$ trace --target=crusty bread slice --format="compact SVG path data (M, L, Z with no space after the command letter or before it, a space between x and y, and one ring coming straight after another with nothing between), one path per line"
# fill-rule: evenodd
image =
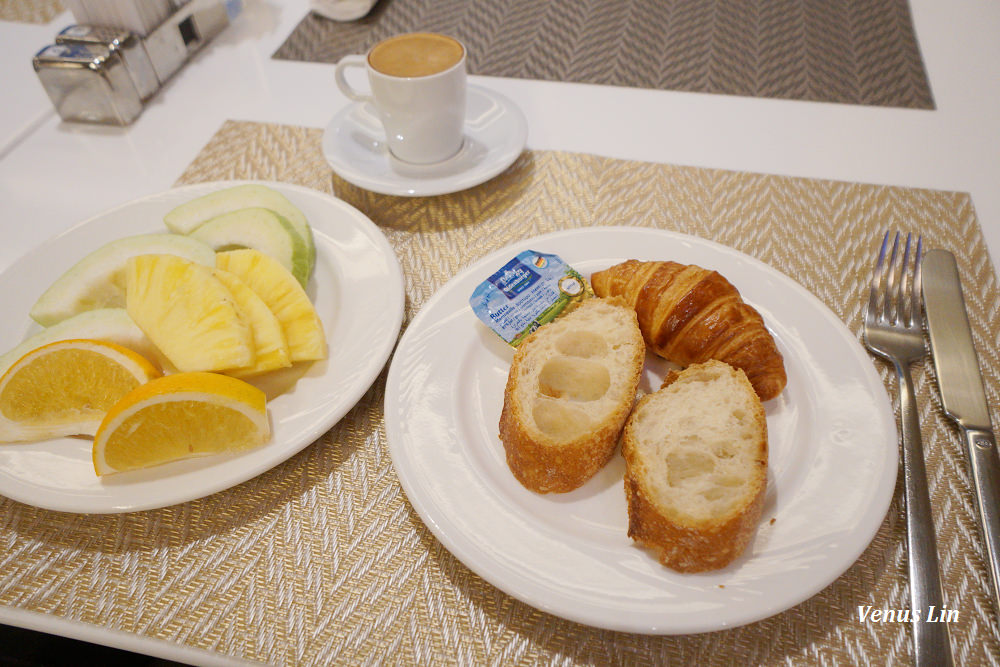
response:
M629 516L629 537L656 552L661 563L680 572L698 572L725 567L743 552L757 529L765 494L768 453L766 417L761 401L743 372L715 359L669 374L660 390L639 400L624 429L622 449L626 464L624 484Z
M607 463L614 453L623 427L633 405L645 355L645 346L634 311L617 299L586 299L573 311L539 328L519 346L510 368L499 427L508 465L514 475L526 488L541 493L570 491L582 485Z

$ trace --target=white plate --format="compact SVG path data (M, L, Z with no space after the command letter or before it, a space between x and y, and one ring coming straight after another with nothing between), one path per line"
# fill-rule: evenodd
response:
M468 89L464 145L457 155L440 163L420 166L401 162L390 155L385 143L385 133L374 108L366 103L353 103L338 112L325 129L322 142L323 153L333 170L346 181L370 191L398 196L430 196L460 191L482 183L501 173L515 161L526 145L527 123L522 111L512 102L501 94L470 84Z
M896 429L891 404L870 359L854 336L824 304L790 278L735 250L693 237L664 231L620 227L573 230L527 240L490 255L458 275L428 301L400 339L388 376L385 415L390 454L408 499L437 538L468 567L505 592L543 611L585 624L620 631L660 634L696 633L732 627L768 617L809 598L839 577L860 555L877 532L892 499L897 469ZM540 495L525 490L508 471L497 432L512 350L476 319L467 301L475 286L518 252L529 249L557 254L585 275L628 258L674 260L720 270L762 314L785 359L788 383L782 395L766 404L770 451L767 492L761 525L746 554L722 571L687 576L668 570L626 536L627 516L622 483L624 464L620 455L583 487L564 495ZM643 382L647 391L658 386L648 370Z
M329 346L329 358L312 364L291 390L268 402L273 437L262 447L243 454L192 459L98 479L93 470L90 439L64 438L35 443L0 446L0 493L21 502L55 510L84 513L111 513L157 508L196 499L244 482L284 461L323 435L360 399L382 369L398 337L404 304L402 276L396 255L379 229L362 213L342 201L311 189L281 183L261 182L287 196L305 214L313 229L317 254L315 270L307 290L321 318ZM146 232L167 231L162 222L163 215L176 205L236 182L215 182L183 187L130 202L79 224L19 259L0 275L4 317L0 326L0 349L10 349L36 328L28 317L29 308L50 283L85 254L114 239Z

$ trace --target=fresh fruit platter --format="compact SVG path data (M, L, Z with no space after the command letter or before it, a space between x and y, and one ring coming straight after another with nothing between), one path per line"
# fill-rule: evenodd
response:
M228 182L186 187L130 203L81 224L23 258L0 276L0 286L24 285L18 293L5 288L5 311L25 318L0 328L0 493L22 501L69 511L127 511L171 504L211 493L261 473L317 439L362 396L389 356L402 319L402 278L394 253L375 224L344 202L306 188L266 182ZM44 461L55 455L65 478L46 480Z

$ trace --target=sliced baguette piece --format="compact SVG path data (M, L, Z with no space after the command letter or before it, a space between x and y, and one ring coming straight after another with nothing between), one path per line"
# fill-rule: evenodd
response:
M582 485L602 468L613 455L626 419L633 405L645 355L645 347L634 311L618 299L590 298L566 315L541 327L522 343L515 354L506 386L499 430L509 468L523 486L538 493L568 492Z
M653 550L662 564L680 572L701 572L725 567L741 555L756 532L765 496L768 453L766 417L761 401L743 372L715 359L669 373L660 390L641 398L630 416L623 434L622 451L626 464L624 484L629 516L628 536L640 544Z

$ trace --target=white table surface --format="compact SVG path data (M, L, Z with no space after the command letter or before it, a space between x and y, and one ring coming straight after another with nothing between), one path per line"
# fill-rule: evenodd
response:
M788 175L970 192L995 266L1000 252L1000 34L1000 3L977 0L909 0L936 107L929 111L608 87L472 76L471 82L500 91L520 105L529 120L528 148L586 152L619 158ZM0 22L0 78L4 91L0 121L0 271L31 248L81 220L133 198L168 189L226 119L280 123L320 128L348 101L335 89L332 65L275 60L270 57L308 11L308 0L246 0L246 8L230 27L212 41L159 92L131 127L115 128L64 123L55 114L31 67L31 57L73 19L67 12L44 26ZM120 645L128 642L56 619L42 621L10 609L0 609L0 621Z

